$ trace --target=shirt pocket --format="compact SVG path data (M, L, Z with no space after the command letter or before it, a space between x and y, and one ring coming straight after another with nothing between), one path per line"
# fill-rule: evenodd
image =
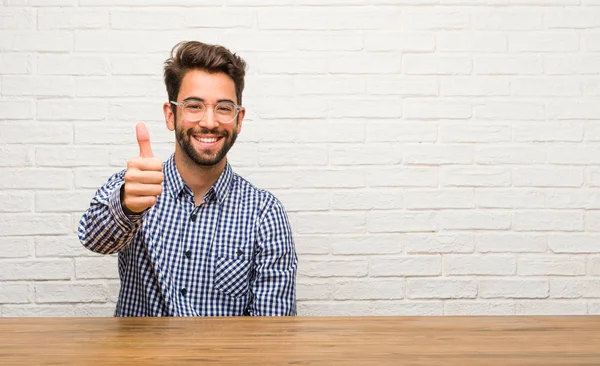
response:
M252 262L248 259L243 257L234 258L223 256L219 256L216 263L214 281L214 288L224 294L236 298L244 297L249 291L249 283L251 266Z

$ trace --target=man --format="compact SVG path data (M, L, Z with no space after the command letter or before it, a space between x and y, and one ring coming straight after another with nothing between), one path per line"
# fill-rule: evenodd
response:
M280 202L269 192L258 189L232 171L225 156L241 131L245 110L241 105L246 62L225 48L193 41L177 44L165 64L164 77L169 99L163 106L167 128L176 134L175 152L165 163L153 157L148 131L143 123L135 128L141 156L128 160L127 169L114 175L98 191L81 219L78 231L82 244L92 251L104 254L118 253L121 285L115 316L251 316L296 315L295 286L297 259L288 218Z

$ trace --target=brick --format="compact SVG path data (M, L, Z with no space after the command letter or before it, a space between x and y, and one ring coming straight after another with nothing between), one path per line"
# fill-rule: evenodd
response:
M0 55L0 69L4 75L11 74L28 74L32 72L33 68L33 56L27 54L17 53L4 53Z
M544 193L537 190L507 189L500 190L496 189L477 189L475 192L475 200L477 208L544 208L546 203L546 197Z
M110 11L110 28L118 30L155 30L182 29L195 23L187 21L192 19L192 14L196 17L198 13L193 9L186 9L184 12L177 9L172 9L164 8L159 10L138 8L134 9L115 9ZM210 13L214 13L214 9L206 8L207 14L201 18L203 21L207 20L210 24Z
M401 12L401 23L404 29L413 29L437 30L439 29L466 29L469 25L469 16L466 12L450 9L434 9L421 10L412 9Z
M516 304L516 315L546 316L551 315L558 315L562 316L569 315L587 315L587 304L583 302L552 301L548 302L536 301L521 301Z
M554 145L550 145L548 149L548 162L552 164L579 165L596 165L600 163L600 157L597 156L600 152L600 145L598 144L575 145L571 144L556 144Z
M591 54L587 54L582 54L549 55L544 56L544 69L546 74L553 75L559 75L600 74L600 55Z
M279 191L274 190L272 191L283 204L287 212L308 211L325 211L330 209L331 193L326 191L317 191L313 190L309 191L305 190L299 191L296 190L290 191L291 190Z
M600 297L600 279L562 278L550 278L550 298L596 298Z
M450 234L446 233L431 234L411 234L406 236L406 251L408 254L429 253L469 253L473 252L475 247L473 238L471 235L462 233L454 233Z
M470 280L442 279L407 279L407 298L412 299L458 299L475 298L477 295L477 282Z
M513 230L518 231L579 231L583 230L584 223L583 218L583 213L580 211L564 211L519 211L514 214L513 225Z
M72 132L73 128L71 124L65 123L26 123L27 129L24 123L16 123L10 122L0 123L0 143L7 144L64 144L72 142Z
M596 256L589 256L587 262L587 274L589 275L596 276L600 276L600 257Z
M600 27L600 10L587 7L582 7L580 8L575 8L553 9L549 10L544 13L544 24L550 29L555 28L578 29L595 28Z
M537 55L475 55L473 58L473 70L475 74L484 75L538 75L543 73L543 61L541 56Z
M318 98L304 97L293 98L295 99L283 98L271 98L268 100L262 100L257 102L256 107L256 114L262 119L300 118L321 118L327 116L328 105L327 101ZM310 109L306 107L310 105Z
M318 74L327 74L328 68L328 59L322 54L317 54L314 52L305 52L292 56L280 55L276 55L260 58L255 62L258 72L265 75L278 74L292 75L297 74L305 75Z
M454 76L450 77L440 77L440 95L445 96L508 96L511 92L511 82L509 78L503 76L497 77L499 76Z
M593 34L589 33L591 34L582 35L582 40L583 48L587 51L597 52L600 51L600 35L596 34Z
M549 287L548 280L544 279L530 279L526 280L518 279L499 279L495 280L481 280L479 283L479 296L482 298L512 298L516 299L525 298L547 298L549 294Z
M434 123L422 122L400 123L389 123L381 122L374 124L368 124L366 130L366 136L367 142L399 142L403 141L410 142L433 142L437 140L437 127Z
M364 234L362 235L337 235L329 237L331 250L334 255L365 255L372 254L376 255L387 254L397 254L402 252L404 244L401 234Z
M542 96L576 96L581 95L581 87L579 78L567 77L563 78L559 77L545 78L530 78L513 78L511 81L511 94L517 96L541 97Z
M444 304L444 315L453 316L490 316L511 315L515 315L515 304L512 302L507 302L505 301L499 302L469 301L446 301Z
M32 235L65 234L71 231L70 215L48 214L0 214L0 231L4 236Z
M360 145L348 144L332 147L329 153L331 164L336 165L396 165L402 161L402 150L400 146L385 144L362 144ZM289 159L291 162L293 165L293 159ZM279 149L275 152L279 153Z
M38 21L38 29L43 31L50 30L94 29L108 28L109 24L109 14L108 10L102 9L87 9L78 7L76 8L55 8L39 9L37 13Z
M322 165L326 165L328 161L328 153L327 146L323 145L295 146L267 146L258 147L258 163L262 166L283 166L306 165L315 166Z
M480 276L491 275L514 275L516 271L516 260L514 256L498 255L491 254L491 255L476 256L470 255L444 255L443 266L443 271L444 275L476 275Z
M400 209L404 207L404 195L402 189L383 189L379 188L374 190L350 190L336 191L331 194L331 207L335 210L358 210L381 209Z
M595 119L600 113L600 105L595 101L587 99L582 99L575 101L554 101L548 104L547 111L548 118L561 120L568 119Z
M464 167L442 167L442 182L444 186L483 187L505 187L510 185L511 178L509 169L497 167L488 167L484 168L480 167L462 166Z
M117 256L102 256L104 257L84 258L75 258L75 278L80 279L118 279L119 277L117 269Z
M23 147L14 147L14 145L7 147L0 147L0 167L6 167L29 166L33 165L33 157L29 148Z
M35 14L33 9L21 8L2 8L0 11L0 29L7 30L31 30L35 29Z
M577 168L556 168L514 168L512 173L513 183L515 187L578 187L582 186L584 178L583 169Z
M475 236L475 243L476 241L478 251L484 253L494 252L499 253L511 252L516 253L541 252L545 252L548 248L546 235L531 233L482 233Z
M474 191L470 189L444 189L442 190L426 189L412 190L405 190L406 209L437 209L460 208L475 208L475 200Z
M512 125L513 132L515 141L522 142L535 142L558 141L572 141L570 142L582 141L583 135L583 123L579 122L545 122L541 123L516 123Z
M427 100L405 99L403 103L405 117L415 119L463 119L470 118L472 113L470 104L464 102L458 101L432 100Z
M110 56L110 67L112 75L125 75L129 76L136 75L140 75L161 76L163 71L162 64L166 57L162 55L146 55L142 56L134 55L123 55L119 54ZM98 70L99 65L97 65L92 69ZM107 66L103 66L104 70Z
M108 150L104 147L38 147L36 150L36 162L38 166L53 167L96 166L105 166L108 162Z
M0 51L5 52L68 52L72 50L73 40L73 36L70 32L62 31L49 31L45 32L27 31L5 31L0 39Z
M37 303L75 303L98 302L105 302L107 299L106 285L98 283L85 283L63 282L48 282L46 283L39 283L35 285L35 299Z
M577 33L567 32L532 32L528 33L509 34L509 52L571 52L579 50L579 37Z
M358 51L363 49L365 41L363 39L363 32L354 31L334 32L323 31L317 32L302 31L294 35L293 40L296 49L303 51Z
M51 97L72 97L75 93L75 82L71 77L67 76L4 76L2 79L2 94L8 96L28 96Z
M0 280L52 280L71 279L73 268L73 263L71 259L39 260L33 260L29 260L7 261L3 261L0 271Z
M165 95L165 87L162 80L159 78L144 76L132 76L128 77L122 76L113 76L109 78L103 77L81 77L77 78L76 93L78 97L117 97L121 98L130 97L159 97Z
M340 301L334 301L328 302L320 301L298 302L298 314L309 314L315 316L363 316L367 315L378 316L438 316L443 315L443 304L430 302L406 302L395 300L377 300L373 301L344 301L344 306L340 308Z
M46 99L46 100L37 100L37 115L38 119L51 120L58 120L62 121L67 120L102 120L106 118L107 112L107 100L70 100Z
M108 64L105 58L101 56L65 55L43 54L37 56L37 72L42 75L103 75L107 74Z
M114 316L116 304L111 304L95 305L89 304L91 305L75 305L74 310L74 317L112 317Z
M395 167L393 168L371 168L367 169L367 185L371 187L438 187L438 168L432 167Z
M583 95L586 96L599 96L600 94L600 79L597 78L593 79L590 78L582 81L582 85Z
M513 30L518 31L542 29L542 15L538 10L533 8L529 9L519 8L491 8L482 7L482 9L475 12L471 18L471 26L476 30Z
M126 53L124 54L168 52L179 40L187 38L180 33L165 31L139 30L125 30L121 31L99 30L80 30L75 32L74 43L74 52L113 53ZM208 32L203 32L203 41L210 43L215 38ZM167 57L163 56L162 61Z
M54 258L57 257L65 257L70 258L75 257L96 256L100 255L86 249L81 243L76 235L71 234L67 236L40 236L35 238L35 254L37 258L50 257ZM78 215L76 218L81 219Z
M475 32L453 31L451 32L439 32L436 37L437 43L437 50L444 52L479 52L483 53L506 52L508 45L508 41L505 35L501 33L485 32Z
M33 296L33 288L31 285L24 283L8 283L4 282L0 288L0 304L18 304L29 303Z
M120 0L80 0L79 3L80 6L128 6L137 7L160 6L183 6L198 5L198 3L193 0ZM222 1L212 0L204 0L202 3L203 6L218 5L222 5Z
M551 234L548 238L548 244L550 249L555 253L600 253L600 247L598 243L600 236L594 233L584 234L573 234Z
M350 30L361 29L365 30L374 29L390 29L399 28L400 22L400 11L395 9L385 8L346 8L342 7L337 9L321 8L313 7L315 8L301 8L277 10L266 9L258 12L258 28L269 30Z
M364 49L370 52L389 51L416 52L433 52L436 47L435 33L423 32L387 32L378 31L374 32L366 32L364 36Z
M404 160L404 164L427 165L459 164L472 163L472 148L468 146L456 145L436 145L422 144L420 145L406 145L406 150Z
M0 253L0 258L24 258L30 256L31 250L33 243L33 238L29 237L0 237L0 247L4 249Z
M463 75L470 74L472 69L472 63L471 58L463 56L414 55L408 54L402 58L402 69L405 74L410 75Z
M415 212L393 211L369 211L367 214L367 230L372 233L399 232L433 232L438 230L439 226L439 220L436 212Z
M396 118L402 116L402 105L395 100L391 99L376 99L378 100L360 98L362 99L335 99L331 102L331 106L329 110L329 116L335 118L360 118L360 117L376 119L377 118Z
M522 256L518 258L517 273L520 276L550 276L554 275L563 276L570 276L585 275L585 259L568 256Z
M37 305L8 305L2 307L2 316L7 317L70 317L74 316L74 313L72 305L41 305L43 306Z
M251 52L289 52L293 50L293 45L288 34L281 32L261 32L257 30L239 30L224 31L226 32L220 36L220 33L215 32L213 37L218 41L218 33L221 38L221 44L228 48L237 52L242 52L246 51ZM218 42L210 42L214 43Z
M4 191L0 193L0 202L2 202L2 206L0 208L0 213L5 213L32 212L34 199L33 192L21 191Z
M366 90L368 95L392 95L415 96L438 96L438 81L433 77L411 76L404 76L400 77L396 76L388 76L384 77L376 76L374 77L369 77L366 82ZM355 78L353 76L354 83L356 83Z
M330 237L328 234L320 235L307 235L295 234L294 239L296 250L299 255L310 254L328 254L330 251Z
M48 191L46 192L36 192L35 201L35 206L36 212L42 213L43 212L81 212L88 208L95 191L70 191L66 192L56 191Z
M585 227L586 231L600 231L600 211L586 211L585 214Z
M385 277L438 276L441 274L441 257L438 255L413 255L411 256L379 257L371 258L369 262L369 277Z
M299 275L307 277L363 277L367 275L368 269L368 261L364 260L318 260L304 260L303 266L299 268Z
M262 85L254 80L248 80L248 88L254 87L264 89L263 94L267 90L274 90L279 95L285 94L294 95L291 89L296 93L303 95L313 95L350 94L364 94L366 87L366 81L353 77L331 75L325 76L308 76L291 80L293 86L288 90L286 84L286 88L277 88L277 79L281 83L282 77L278 76L267 79L265 83L269 85ZM248 95L247 90L244 95Z
M498 165L505 164L542 164L546 162L546 149L542 147L533 146L476 146L474 149L475 161L480 164Z
M333 284L330 282L321 282L302 280L297 283L297 297L299 301L308 300L329 300L333 298Z
M401 54L397 53L370 53L362 54L350 53L336 55L332 54L328 59L328 71L332 74L396 74L400 73L402 66L402 61Z
M473 106L473 114L475 118L483 120L485 119L494 120L518 119L523 120L541 120L545 118L545 113L543 104L536 102L515 102L493 101L486 101Z
M290 217L296 232L303 234L328 233L360 233L364 231L367 219L364 213L360 212L329 212L325 213L315 212L309 213L300 213Z
M474 211L470 210L468 211L444 211L440 213L441 228L448 230L505 230L511 227L511 214L499 211L486 211L478 210Z
M593 189L559 189L547 191L546 195L547 197L547 208L575 209L579 208L594 209L600 208L600 191Z
M66 6L76 6L76 0L4 0L4 4L8 6L28 6L43 7Z
M26 120L33 119L35 114L35 104L30 100L0 100L0 120L6 119L11 120Z
M9 169L0 169L0 189L68 189L72 187L72 171L65 169L31 168L20 169L14 168Z
M343 281L335 282L333 285L333 298L337 300L372 300L395 299L400 299L404 298L404 289L405 283L404 279L377 280L375 279L360 279L362 280Z

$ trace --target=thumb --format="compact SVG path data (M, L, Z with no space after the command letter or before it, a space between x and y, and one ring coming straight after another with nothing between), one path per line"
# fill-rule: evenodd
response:
M149 158L154 157L151 147L150 142L149 133L144 123L138 123L136 126L136 134L137 140L139 147L140 153L140 157Z

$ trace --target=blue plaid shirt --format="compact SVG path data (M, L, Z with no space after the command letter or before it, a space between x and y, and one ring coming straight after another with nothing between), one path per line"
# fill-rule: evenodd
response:
M123 212L120 201L120 189L124 181L125 170L114 175L98 190L80 221L78 232L81 243L92 251L104 254L118 253L119 272L121 284L115 316L231 316L252 315L257 316L296 315L295 283L297 267L297 257L288 218L280 202L269 192L258 189L232 171L228 163L216 183L209 189L200 205L196 206L192 191L182 180L172 156L163 166L164 179L162 192L154 206L140 215L128 216Z

